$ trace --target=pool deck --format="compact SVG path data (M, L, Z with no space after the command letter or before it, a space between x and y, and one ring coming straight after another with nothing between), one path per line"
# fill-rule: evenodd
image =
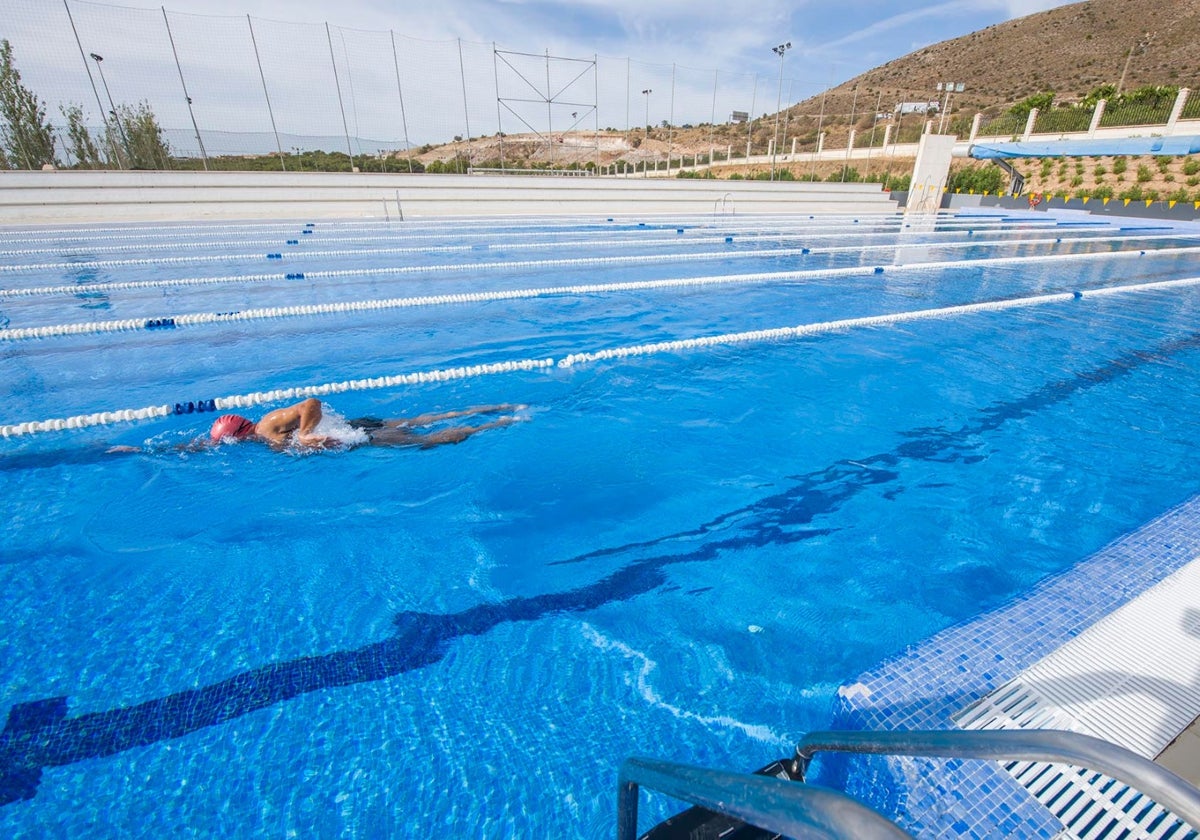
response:
M831 729L953 729L999 689L1024 682L1043 706L1032 718L1038 728L1074 729L1125 745L1196 783L1200 775L1200 605L1200 495L1186 501L1064 572L1042 582L1018 601L944 631L841 687ZM871 757L828 760L813 781L838 787L894 818L915 836L946 837L1010 836L1056 838L1065 825L998 763ZM996 723L1008 709L980 727L1021 726L1020 719ZM1156 603L1151 599L1172 588L1175 597ZM1118 721L1123 707L1127 721L1109 728L1108 721ZM1124 651L1114 648L1111 639L1120 637ZM1141 726L1138 719L1150 715L1152 725ZM1083 658L1070 659L1072 648Z
M1195 720L1169 744L1165 750L1156 757L1156 763L1170 770L1200 788L1200 719Z

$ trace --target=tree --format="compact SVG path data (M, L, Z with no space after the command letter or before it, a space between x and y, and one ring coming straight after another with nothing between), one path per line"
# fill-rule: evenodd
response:
M115 119L119 121L124 152L130 169L169 169L170 148L162 136L162 131L151 108L145 100L136 107L124 104L117 105Z
M39 169L46 164L55 164L53 125L46 121L46 107L36 95L22 84L20 73L14 64L11 43L6 39L0 39L0 117L4 118L0 130L0 141L4 154L1 158L6 168L14 164L20 168Z
M82 108L76 104L60 108L67 122L67 130L71 143L71 153L76 160L79 167L96 169L104 167L104 161L87 128L84 124Z

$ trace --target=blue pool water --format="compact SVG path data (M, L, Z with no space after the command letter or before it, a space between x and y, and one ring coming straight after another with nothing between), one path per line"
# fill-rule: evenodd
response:
M9 836L611 837L618 764L634 753L733 769L756 767L788 751L804 731L825 726L840 683L939 630L1005 603L1196 492L1200 288L1176 281L1196 276L1200 230L1039 215L946 217L930 230L907 227L900 216L453 220L7 230L0 263L1 484L6 504L0 568L0 679L8 722L0 736L0 829ZM398 417L500 402L528 404L515 424L442 448L278 453L250 444L192 452L175 449L208 429L209 412L109 422L96 414L242 397L253 415L284 404L272 391L346 383L323 398L342 416ZM283 307L466 294L484 298L327 313L282 311ZM768 333L696 346L693 339L873 318L791 338ZM383 378L490 365L402 385ZM40 431L50 419L93 417L79 429ZM653 796L642 803L645 825L673 807ZM963 311L964 304L1010 300L1022 306ZM110 444L145 447L140 455L107 454ZM211 324L184 324L192 313L221 313Z

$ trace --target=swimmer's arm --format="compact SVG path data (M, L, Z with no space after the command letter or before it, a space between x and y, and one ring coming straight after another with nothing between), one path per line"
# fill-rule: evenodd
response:
M257 423L255 432L260 437L275 445L286 445L294 432L297 443L307 446L319 446L324 439L312 434L322 417L321 401L312 397L297 404L270 412Z
M211 447L213 443L207 438L199 437L189 442L172 446L173 451L188 452L196 452L205 450ZM141 447L125 445L114 445L105 450L105 454L128 454L151 453L157 450L149 447Z
M495 404L497 405L475 406L466 409L435 413L429 413L388 423L398 428L418 427L446 420L483 414L490 414L519 411L528 407L523 404Z

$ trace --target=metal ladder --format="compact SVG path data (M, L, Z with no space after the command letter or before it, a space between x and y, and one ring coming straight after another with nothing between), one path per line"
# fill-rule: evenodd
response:
M918 757L1050 762L1094 769L1137 789L1195 828L1200 828L1200 790L1168 770L1131 751L1091 736L1056 730L1016 730L950 731L826 731L809 733L797 746L795 756L784 764L789 780L762 775L727 772L637 757L624 761L618 780L617 840L636 840L639 786L644 786L710 811L788 838L901 838L910 836L887 818L841 792L803 783L809 766L818 751Z

